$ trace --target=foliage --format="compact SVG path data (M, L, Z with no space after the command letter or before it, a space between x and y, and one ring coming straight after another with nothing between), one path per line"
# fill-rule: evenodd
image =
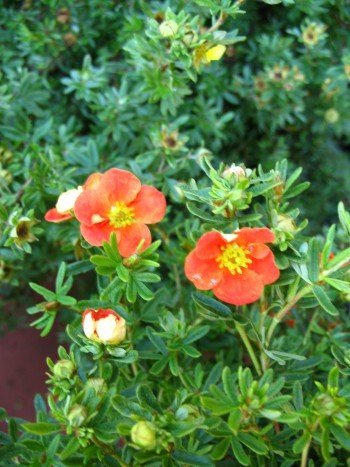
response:
M57 319L65 323L67 332L56 362L48 359L48 399L35 396L36 422L28 422L0 413L8 428L1 434L0 465L208 466L212 465L293 466L343 466L349 462L350 440L350 333L347 304L349 300L350 222L346 194L348 177L350 48L347 30L350 23L350 11L343 0L267 0L252 2L225 0L184 0L119 2L92 0L4 2L0 23L0 289L4 306L15 300L37 318L30 323L45 337ZM60 193L83 184L90 173L103 172L112 167L130 170L146 184L155 186L167 196L167 219L152 227L153 244L126 259L120 255L116 235L97 249L82 239L76 219L59 225L44 222L44 213L54 205ZM270 246L281 274L277 282L266 287L259 301L238 307L219 302L211 292L197 291L184 275L184 260L203 233L216 229L227 234L239 228L264 226L272 230L276 240ZM111 308L127 321L127 338L117 346L92 341L83 334L81 315L88 308Z

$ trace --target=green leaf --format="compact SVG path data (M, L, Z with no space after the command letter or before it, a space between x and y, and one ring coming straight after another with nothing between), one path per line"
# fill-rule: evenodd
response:
M350 433L346 431L343 427L334 424L330 426L330 429L333 435L337 441L345 450L350 451Z
M333 316L335 316L339 314L337 309L333 304L326 293L323 288L317 285L313 285L313 292L318 302L323 309L328 313Z
M46 301L55 301L56 299L56 294L53 292L39 285L32 282L29 282L29 286L36 292L40 295L43 296Z
M350 262L350 247L336 254L335 257L330 260L327 266L328 268L332 268L338 265L343 265L343 266L348 262Z
M337 290L341 292L349 294L350 292L350 283L345 281L328 277L327 276L324 280L330 285Z
M204 325L206 326L199 326L194 328L190 330L187 336L184 340L184 344L189 344L194 342L200 339L206 335L210 330L210 326Z
M241 465L248 466L250 465L250 461L241 444L237 437L233 437L231 440L231 445L234 456Z
M155 332L152 327L147 326L146 331L148 337L155 347L164 355L168 354L168 350L166 345L163 339L155 333Z
M298 454L302 452L305 447L311 440L311 434L307 432L303 432L305 433L298 439L294 442L293 447L293 452L296 454Z
M139 387L137 391L137 395L139 400L142 404L147 406L152 410L159 413L162 413L162 409L157 399L154 395L150 388L147 386L143 385Z
M340 222L345 231L350 235L350 213L345 210L345 207L343 202L339 202L338 207L338 214Z
M66 269L66 263L64 262L62 262L59 268L57 275L55 284L56 288L56 293L59 294L60 292L61 287L62 287L65 275Z
M77 301L74 297L68 296L58 296L57 299L57 301L63 305L68 306L72 306L76 304L77 302Z
M213 460L220 460L224 458L230 445L230 438L228 437L223 439L218 443L217 443L211 452L211 456Z
M309 258L308 265L308 275L312 283L313 282L317 282L319 278L319 252L320 254L319 246L317 238L313 238L310 242L309 245L309 249L308 254Z
M181 349L184 353L193 358L197 358L201 357L202 353L192 346L183 344L181 347Z
M232 312L229 307L214 299L205 295L205 294L197 292L193 292L192 295L193 300L199 308L204 310L208 315L208 316L217 318L218 317L227 319L232 317Z
M324 265L328 263L330 254L331 254L335 235L335 231L336 227L334 224L328 229L326 240L322 251L322 264Z
M260 455L266 455L268 452L268 448L264 442L251 434L240 432L238 435L238 440L250 449Z
M35 423L25 423L21 425L24 429L27 432L42 436L45 435L49 435L60 431L60 425L54 423L42 422L39 422Z
M283 194L283 199L288 199L297 196L310 187L310 182L304 182L298 185L293 188L289 189L288 191Z
M78 450L81 446L77 437L72 437L69 441L68 443L60 454L60 456L61 460L65 460L68 458Z
M225 367L223 370L222 374L222 378L224 390L226 395L231 399L233 403L237 403L237 399L235 387L235 378L232 373L229 367Z
M180 463L180 465L189 465L197 467L202 467L200 466L207 467L211 467L214 465L213 464L207 457L187 452L177 450L172 454L172 458L176 461Z

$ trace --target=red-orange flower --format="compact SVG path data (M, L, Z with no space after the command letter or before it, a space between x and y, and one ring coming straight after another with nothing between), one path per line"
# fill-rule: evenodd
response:
M151 233L146 224L153 224L162 220L166 211L166 201L164 195L158 190L152 186L142 185L139 179L129 171L113 168L102 174L97 173L90 176L84 185L84 189L77 199L74 206L74 212L81 225L81 233L87 242L95 246L101 246L103 241L108 241L111 233L115 232L120 254L124 257L128 257L136 252L138 247L142 241L141 252L151 244Z
M236 305L244 305L258 300L262 293L265 285L273 283L279 278L280 272L275 263L273 253L265 243L274 242L274 233L266 227L262 228L243 228L227 235L216 231L205 233L199 240L195 248L187 257L185 263L185 274L198 290L212 290L216 297L225 302Z

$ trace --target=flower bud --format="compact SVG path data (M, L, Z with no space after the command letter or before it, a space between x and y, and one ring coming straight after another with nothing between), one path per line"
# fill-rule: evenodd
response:
M73 216L72 212L76 201L79 196L83 191L83 186L79 186L75 189L70 189L60 194L56 203L55 208L50 209L45 215L45 220L49 222L60 222L71 219Z
M165 38L174 36L177 33L178 29L178 24L173 20L165 20L167 21L163 21L159 26L159 31L162 36L165 37Z
M66 8L61 8L57 13L56 18L57 22L61 24L65 24L70 22L70 11Z
M283 232L292 233L295 231L296 227L293 219L289 216L282 214L281 214L277 216L277 228Z
M126 335L126 324L124 319L111 309L88 309L84 311L82 318L82 323L84 332L87 338L97 342L116 345L123 341Z
M233 176L238 179L240 179L246 176L246 171L241 167L234 164L232 164L232 165L228 167L223 171L222 176L227 179L231 179L232 175Z
M77 41L77 37L75 34L71 33L66 33L63 37L64 42L67 47L71 47L74 46Z
M5 169L1 169L0 172L0 184L2 180L8 184L12 183L13 179L12 173Z
M74 366L73 362L67 359L63 359L61 360L60 360L54 365L53 370L53 374L59 379L67 379L71 378L75 370L75 366Z
M153 450L156 446L156 430L154 424L150 422L146 421L139 421L132 427L131 432L131 436L133 443L142 448L146 450Z
M73 427L80 427L85 421L87 417L87 411L85 407L79 404L75 404L69 412L68 414L68 418L69 424Z
M329 109L325 112L324 117L327 122L331 124L335 124L339 119L339 113L336 109L332 108L330 109Z
M106 393L108 389L105 380L102 378L89 378L87 381L86 385L89 389L90 388L94 389L96 395L102 395Z
M75 204L76 200L83 190L84 189L80 186L76 189L71 189L64 192L60 195L57 201L56 206L57 211L61 214L63 214L73 209Z
M183 37L183 42L184 42L186 46L190 46L196 42L198 41L198 34L193 30L189 29L185 34Z

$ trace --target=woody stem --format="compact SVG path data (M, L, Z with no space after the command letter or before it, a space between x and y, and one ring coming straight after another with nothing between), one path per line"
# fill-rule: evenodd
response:
M261 376L262 374L261 368L258 360L256 356L253 348L246 332L243 326L235 321L235 325L236 329L240 336L248 352L255 369L258 375Z
M221 12L217 20L207 31L207 33L211 33L215 31L220 28L220 27L224 22L226 18L226 16L224 12Z

